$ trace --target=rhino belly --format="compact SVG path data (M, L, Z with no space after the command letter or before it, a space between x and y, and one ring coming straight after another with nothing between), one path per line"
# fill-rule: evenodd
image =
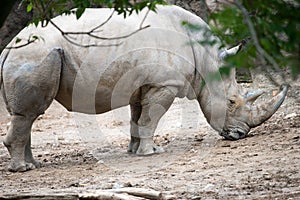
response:
M176 69L166 66L159 65L158 63L145 64L139 65L139 61L133 59L132 61L122 59L111 63L106 68L98 67L91 67L95 65L86 64L86 66L82 65L79 72L75 76L70 78L70 74L63 74L60 85L59 91L55 99L70 111L92 114L100 114L129 104L131 99L136 95L136 91L140 88L145 86L149 87L167 87L174 92L175 96L179 91L183 91L187 80L185 76Z
M185 96L189 83L192 79L195 69L192 48L186 44L189 38L184 33L153 27L137 33L122 41L121 45L102 48L92 48L84 53L72 48L65 51L66 59L68 69L63 69L63 78L60 89L60 92L57 99L69 110L79 112L97 114L106 112L113 109L128 105L132 96L136 90L145 85L156 87L168 87L176 94L181 91L181 97ZM177 41L176 43L171 41Z

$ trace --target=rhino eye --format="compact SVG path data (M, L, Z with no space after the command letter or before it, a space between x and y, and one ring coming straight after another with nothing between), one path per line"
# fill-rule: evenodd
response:
M228 106L229 110L232 112L234 111L236 103L235 100L229 99Z
M235 100L229 99L229 103L231 104L235 104Z

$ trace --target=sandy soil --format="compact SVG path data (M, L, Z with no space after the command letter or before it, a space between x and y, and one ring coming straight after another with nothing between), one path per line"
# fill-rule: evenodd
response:
M42 168L24 173L11 173L6 170L9 160L8 152L2 144L9 118L2 102L0 109L0 193L5 194L41 191L51 191L56 192L62 190L77 192L101 189L118 188L128 186L154 189L158 191L169 191L180 199L300 199L300 101L299 94L300 84L296 83L291 89L285 102L274 116L261 126L251 131L252 136L238 141L228 141L221 138L216 132L211 129L205 120L196 101L189 101L185 99L177 99L161 121L155 136L156 142L163 146L166 152L159 155L141 157L126 153L129 140L129 118L128 107L123 108L98 116L73 113L68 112L55 101L44 115L38 119L34 125L32 135L34 155L44 164ZM271 95L272 88L264 88L269 91L266 95Z

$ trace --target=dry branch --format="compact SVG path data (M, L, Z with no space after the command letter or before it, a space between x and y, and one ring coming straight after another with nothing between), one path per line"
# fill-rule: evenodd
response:
M150 11L151 10L148 10L140 23L139 28L127 34L119 36L113 37L104 37L96 35L94 34L102 31L98 29L104 26L104 25L110 21L113 16L114 12L114 10L111 14L104 22L99 25L95 26L95 27L88 31L70 32L63 31L61 28L50 19L49 20L50 23L61 33L64 38L65 39L72 44L82 47L100 47L117 46L121 44L121 42L116 43L112 44L100 45L96 44L82 44L78 43L71 38L72 35L86 35L97 40L101 40L103 41L107 40L110 41L114 41L122 39L125 39L145 29L150 27L150 25L143 26L144 23Z
M30 44L36 42L34 41L39 40L39 37L34 35L30 35L26 42L26 43L14 46L12 45L13 46L8 46L4 49L16 49L24 47ZM18 39L21 41L23 39L17 38Z
M115 193L127 193L127 194L139 197L142 197L146 199L153 199L153 200L157 199L164 200L168 200L175 199L175 196L161 192L150 189L139 188L129 187L128 188L124 188L116 189L107 190L107 191Z
M105 190L91 190L81 193L74 191L57 191L33 193L6 194L0 194L0 200L14 199L23 200L23 199L30 200L86 200L90 199L101 200L148 200L146 199L155 200L171 200L176 199L176 197L166 192L161 192L150 189L137 188L131 187L126 188L115 189Z
M83 200L85 199L89 199L106 200L145 200L145 198L138 197L127 194L120 194L111 192L103 191L97 191L93 193L87 193L79 194L79 199Z

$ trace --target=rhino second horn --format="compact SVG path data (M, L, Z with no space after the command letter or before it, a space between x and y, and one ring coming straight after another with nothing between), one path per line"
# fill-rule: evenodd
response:
M252 104L257 98L261 96L264 92L259 90L254 91L248 92L244 95L245 102L246 101L248 103Z
M260 104L255 106L252 106L250 115L249 126L252 128L258 126L270 118L277 110L283 102L287 94L288 88L290 86L286 85L285 85L281 91L280 93L279 93L269 101L265 103Z

